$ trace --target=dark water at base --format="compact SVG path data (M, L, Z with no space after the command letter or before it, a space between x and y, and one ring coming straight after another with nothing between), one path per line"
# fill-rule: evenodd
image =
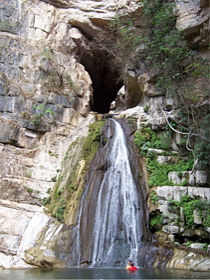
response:
M124 269L109 268L104 269L98 268L70 268L72 269L58 270L47 270L39 269L17 270L0 270L0 280L25 280L50 279L54 280L55 279L112 279L210 279L210 274L205 272L194 272L186 270L162 269L140 269L134 273L129 273Z

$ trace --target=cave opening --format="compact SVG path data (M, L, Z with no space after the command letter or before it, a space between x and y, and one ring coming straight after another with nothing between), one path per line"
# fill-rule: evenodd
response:
M85 68L88 72L92 80L93 92L93 100L91 106L91 111L93 111L104 114L109 112L111 102L115 100L117 93L123 84L123 80L119 77L121 76L119 66L115 63L115 58L106 51L102 50L94 50L91 52L84 52L81 58L80 63L85 66Z

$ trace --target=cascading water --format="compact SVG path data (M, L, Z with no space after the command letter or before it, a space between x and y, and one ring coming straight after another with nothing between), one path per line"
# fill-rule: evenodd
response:
M79 251L78 256L78 264L85 263L94 266L122 266L130 257L138 265L138 257L142 244L142 239L146 230L142 225L145 221L144 207L140 201L140 191L132 172L131 163L126 137L120 124L116 121L112 119L109 129L109 140L105 147L110 147L106 149L103 148L92 164L92 166L81 203L81 208L79 213L77 242ZM111 127L114 122L114 132L112 136Z
M139 221L141 218L138 195L136 187L131 170L128 155L128 151L126 145L126 141L124 133L120 124L115 121L115 130L114 139L112 144L113 146L108 159L110 166L104 176L98 196L93 234L94 243L92 257L92 264L101 263L107 264L110 260L114 260L119 250L124 250L128 253L132 259L136 259L136 255L138 251L138 244L140 243L141 231Z

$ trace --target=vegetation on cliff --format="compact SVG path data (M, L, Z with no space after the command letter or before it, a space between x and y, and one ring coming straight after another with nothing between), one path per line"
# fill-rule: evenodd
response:
M150 0L141 0L140 3L143 7L144 27L141 26L139 13L132 17L120 14L116 18L112 25L112 29L117 36L116 46L114 50L119 62L123 67L125 74L127 70L150 72L152 68L156 73L153 79L157 91L161 95L172 96L178 98L179 113L173 120L173 128L183 135L183 143L185 142L187 149L191 152L195 159L197 168L203 168L209 171L209 156L210 152L209 133L209 129L207 123L209 119L208 91L209 83L209 72L208 61L200 57L195 49L191 49L185 39L184 32L176 29L175 1L171 0L166 1Z

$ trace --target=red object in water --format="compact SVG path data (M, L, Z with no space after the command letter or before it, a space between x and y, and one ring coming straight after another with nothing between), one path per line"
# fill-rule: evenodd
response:
M138 268L134 266L131 267L127 269L132 272L133 272L137 270Z

